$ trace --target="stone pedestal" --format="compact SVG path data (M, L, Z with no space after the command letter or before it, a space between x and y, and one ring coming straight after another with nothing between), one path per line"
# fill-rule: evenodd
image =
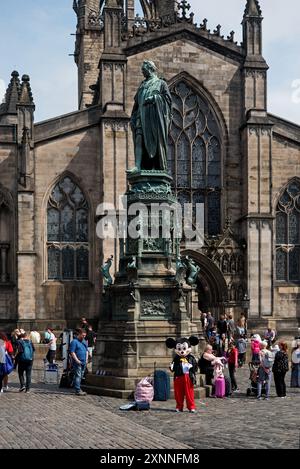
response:
M114 284L105 289L103 315L99 323L96 352L93 362L93 376L88 377L87 384L89 391L96 392L89 387L96 387L100 394L126 398L134 391L137 381L146 376L153 374L155 367L167 370L172 359L172 353L165 345L166 338L199 335L199 323L192 323L193 295L193 288L183 281L179 281L176 274L177 242L175 238L175 221L171 212L171 238L167 239L163 237L163 223L168 215L167 207L171 207L176 201L171 190L172 177L161 171L144 171L127 177L131 188L127 193L127 210L129 223L134 219L133 212L134 204L144 204L140 212L138 224L144 230L154 204L165 204L165 210L157 216L155 223L160 237L153 237L149 227L146 231L148 238L133 239L129 236L121 242L119 271L116 275Z

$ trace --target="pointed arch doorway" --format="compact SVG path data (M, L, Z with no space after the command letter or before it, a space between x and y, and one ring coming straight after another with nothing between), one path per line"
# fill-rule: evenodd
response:
M206 312L210 311L216 319L225 312L225 308L228 297L226 281L221 271L212 260L203 254L192 250L185 250L180 253L184 256L188 256L193 259L196 264L200 267L197 283L198 303L198 307L202 312Z

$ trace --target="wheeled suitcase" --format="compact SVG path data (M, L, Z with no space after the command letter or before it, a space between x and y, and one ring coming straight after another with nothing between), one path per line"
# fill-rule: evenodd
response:
M223 398L225 395L225 381L224 377L220 377L215 379L215 397Z
M170 397L170 378L167 372L163 370L155 370L154 373L154 400L157 401L167 401Z

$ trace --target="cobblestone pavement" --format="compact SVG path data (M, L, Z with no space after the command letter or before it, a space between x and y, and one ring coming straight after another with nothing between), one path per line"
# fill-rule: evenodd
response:
M246 397L245 392L249 382L247 369L238 371L238 383L242 392L229 399L219 399L209 398L197 402L198 411L195 415L187 412L180 414L175 413L175 402L171 400L166 402L152 402L151 412L121 412L118 407L125 402L118 399L94 396L75 397L70 390L59 390L56 385L34 384L30 394L18 393L17 375L13 373L10 378L10 390L0 395L0 448L139 448L194 449L216 448L299 448L300 389L287 389L289 396L285 399L276 398L274 386L272 388L272 398L268 401L258 401L253 397ZM26 432L23 425L26 421ZM288 374L286 382L290 379Z

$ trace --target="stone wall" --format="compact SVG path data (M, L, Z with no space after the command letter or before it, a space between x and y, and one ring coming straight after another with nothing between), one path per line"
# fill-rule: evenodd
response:
M101 164L100 141L100 128L96 126L89 129L39 143L36 148L36 174L35 213L35 232L37 259L36 266L36 318L40 320L48 319L52 320L65 319L72 323L77 323L76 318L83 316L90 318L97 318L99 314L100 286L99 268L100 258L98 241L95 234L95 218L96 208L101 199L103 188L100 168ZM89 203L90 213L89 227L90 239L90 282L59 282L47 280L46 250L45 245L46 240L47 202L49 194L59 177L65 173L73 177L83 191ZM44 128L45 134L47 133L46 125Z

